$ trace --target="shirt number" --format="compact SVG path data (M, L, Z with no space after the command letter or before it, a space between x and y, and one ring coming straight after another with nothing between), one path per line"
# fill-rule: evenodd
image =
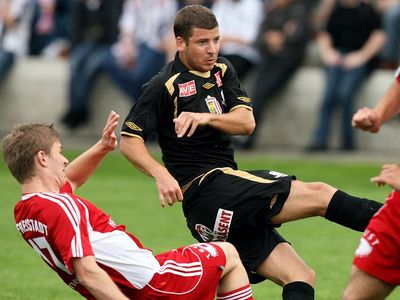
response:
M29 239L28 241L37 254L39 254L42 258L44 260L53 268L58 268L69 274L73 274L67 269L66 265L61 262L60 261L55 254L45 237L36 237L38 238ZM43 250L47 250L48 254L48 257L43 251Z

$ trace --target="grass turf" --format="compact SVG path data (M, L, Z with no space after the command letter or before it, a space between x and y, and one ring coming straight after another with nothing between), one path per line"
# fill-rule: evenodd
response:
M195 242L188 231L179 205L162 209L159 205L154 181L136 170L118 153L112 153L104 161L102 165L87 184L76 193L91 201L113 216L114 221L122 223L141 240L144 245L153 249L155 254L178 246ZM18 185L5 168L4 164L0 164L1 202L0 234L2 247L0 254L0 299L5 300L31 299L52 300L80 299L79 295L64 285L54 272L48 268L27 244L21 238L15 228L13 217L13 206L20 196L20 191ZM283 225L279 230L292 244L299 254L317 273L316 299L324 300L339 299L342 291L347 282L353 254L361 234L340 227L321 218L312 218ZM377 188L369 182L369 178L378 173L381 164L373 163L356 163L327 161L286 159L268 159L260 155L246 156L242 153L236 157L241 169L271 169L297 175L298 179L306 181L324 181L354 195L383 201L390 189L386 188ZM253 286L255 299L281 299L282 288L268 281ZM388 299L400 299L400 292L395 291ZM66 156L72 159L78 152L67 152Z

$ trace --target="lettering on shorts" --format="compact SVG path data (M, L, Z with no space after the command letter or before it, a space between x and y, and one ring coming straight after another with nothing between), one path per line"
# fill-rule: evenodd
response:
M379 244L379 240L374 233L373 234L370 230L366 230L361 239L360 238L360 243L357 249L356 248L355 255L358 257L367 257L373 250L374 246L378 245Z
M214 225L213 231L204 225L200 224L195 224L195 229L199 234L203 240L207 242L214 241L226 241L228 238L231 224L233 216L233 211L222 209L220 208L217 215Z

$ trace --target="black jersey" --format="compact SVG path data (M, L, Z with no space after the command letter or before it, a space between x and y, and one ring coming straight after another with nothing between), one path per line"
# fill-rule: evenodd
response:
M207 126L198 127L191 137L186 136L178 138L176 134L173 119L183 111L192 112L204 112L222 114L242 106L252 111L250 98L242 87L232 66L226 59L220 57L211 71L203 73L187 69L176 56L175 60L166 65L158 74L142 87L137 103L133 106L122 127L121 135L138 136L145 140L152 133L156 131L158 135L158 141L163 155L162 157L164 164L171 174L182 186L197 176L217 167L225 167L238 168L234 159L234 153L230 137L211 127Z

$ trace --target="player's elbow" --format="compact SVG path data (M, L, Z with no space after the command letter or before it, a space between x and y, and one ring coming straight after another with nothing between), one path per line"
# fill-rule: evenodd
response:
M250 135L254 132L256 125L254 118L252 118L252 119L245 123L243 127L243 132L244 130L243 134L246 135Z

